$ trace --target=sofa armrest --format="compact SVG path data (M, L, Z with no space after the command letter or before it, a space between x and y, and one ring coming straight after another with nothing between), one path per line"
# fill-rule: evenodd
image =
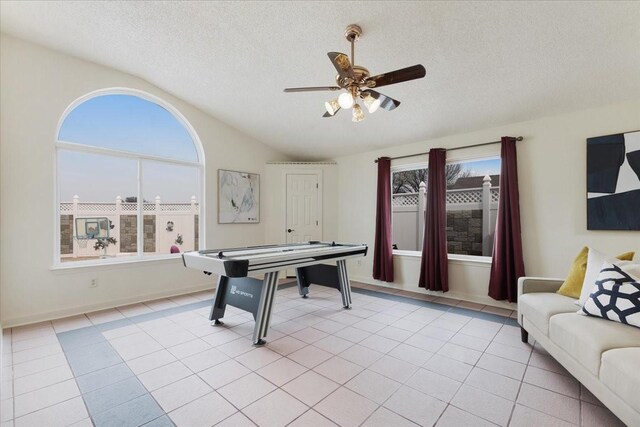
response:
M564 279L537 277L520 277L518 280L518 301L520 301L520 297L524 294L531 293L555 293L560 288L564 281ZM521 336L522 342L528 342L528 332L523 327L523 316L518 308L518 322L521 327Z
M518 281L518 297L524 294L529 293L544 292L555 293L563 283L565 279L536 277L520 277Z

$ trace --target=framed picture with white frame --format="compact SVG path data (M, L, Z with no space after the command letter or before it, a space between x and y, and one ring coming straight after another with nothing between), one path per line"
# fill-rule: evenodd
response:
M260 174L220 169L218 171L218 223L222 224L245 223L260 223L260 211L259 207L260 195Z

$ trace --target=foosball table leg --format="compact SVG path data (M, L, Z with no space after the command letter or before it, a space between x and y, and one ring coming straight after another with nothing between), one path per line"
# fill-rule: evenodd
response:
M307 280L305 278L303 273L301 269L297 268L296 270L295 268L296 278L296 282L299 293L303 299L307 299L308 297L309 288L309 284Z
M351 309L350 304L352 303L351 296L351 290L350 283L346 266L346 260L338 260L336 268L337 268L339 284L339 289L341 293L343 305L344 309Z
M224 317L226 309L225 294L227 287L227 283L228 279L223 276L219 276L216 288L216 291L213 303L210 312L209 318L212 326L217 325L223 325L223 322L219 320L219 319Z
M265 274L261 289L261 294L258 306L256 312L254 313L255 323L253 338L254 345L263 345L267 342L263 339L266 337L270 322L272 311L273 303L278 282L278 271L274 272L269 272Z

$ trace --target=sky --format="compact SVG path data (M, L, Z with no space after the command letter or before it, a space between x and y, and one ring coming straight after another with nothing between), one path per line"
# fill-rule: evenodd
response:
M155 103L130 95L105 95L89 99L75 108L66 118L61 127L58 140L161 157L197 162L198 158L194 143L184 126L168 111ZM117 195L123 198L137 195L137 161L133 159L107 156L60 149L58 156L58 181L61 202L71 201L76 193L82 202L115 201ZM149 161L142 161L143 198L152 202L159 195L164 202L189 202L192 196L199 196L199 177L197 168Z
M159 105L133 95L104 95L92 98L79 105L67 115L61 127L58 138L59 140L125 151L131 151L151 155L189 161L197 161L197 153L193 142L187 130L171 113Z
M78 195L81 202L104 202L115 201L117 196L121 196L123 200L130 196L137 196L137 160L133 159L107 156L66 150L59 150L58 159L58 184L60 191L60 202L71 202L74 195ZM142 161L143 200L154 201L156 196L160 196L161 201L172 202L190 202L192 196L199 197L199 175L197 167L182 166L149 161Z
M61 127L58 140L179 160L198 161L195 145L185 127L168 111L159 105L132 95L113 94L94 97L77 106L65 119ZM72 201L74 195L78 195L81 202L102 202L115 201L117 196L126 197L137 195L137 161L133 159L107 156L60 149L58 156L58 182L61 203ZM198 169L194 167L180 166L148 161L142 161L143 199L154 202L156 196L167 202L189 202L192 196L199 196L199 178ZM464 162L466 169L470 170L470 176L500 174L500 158L492 158L483 160Z
M465 170L470 170L470 176L475 176L494 175L500 173L500 160L501 159L497 158L475 161L464 162Z

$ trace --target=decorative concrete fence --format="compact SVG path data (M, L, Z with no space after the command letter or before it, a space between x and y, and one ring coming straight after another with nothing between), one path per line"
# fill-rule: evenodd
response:
M104 255L102 250L94 250L95 239L89 239L82 245L75 237L75 218L107 218L110 222L109 236L115 238L118 242L107 247L106 255L113 256L136 255L138 247L138 202L124 202L119 195L114 202L80 202L79 196L74 196L73 202L60 202L60 250L62 260L68 260L75 258L89 258ZM143 228L143 251L148 254L168 254L173 244L183 251L198 250L199 207L194 195L189 203L162 203L160 197L156 197L154 202L142 202ZM177 239L183 243L176 243Z
M492 252L493 240L498 207L499 187L491 185L491 178L485 175L482 188L447 190L446 198L447 218L447 237L449 253L490 256ZM398 249L407 250L421 250L424 230L426 203L426 184L420 183L419 193L401 193L392 195L393 231L393 243L397 245Z

